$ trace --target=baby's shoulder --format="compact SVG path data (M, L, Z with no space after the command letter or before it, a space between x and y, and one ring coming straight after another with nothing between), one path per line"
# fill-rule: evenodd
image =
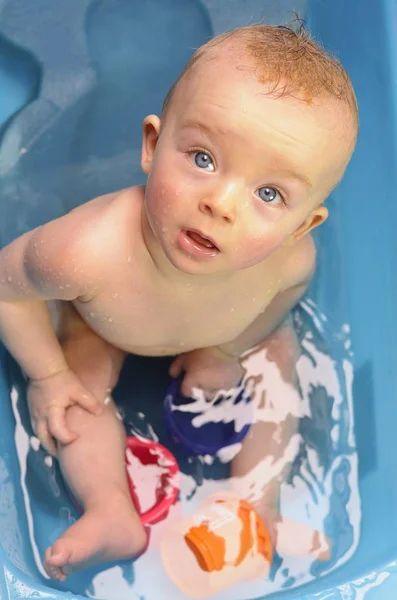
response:
M65 245L71 248L82 250L86 247L92 251L94 245L98 248L118 247L116 241L121 241L130 221L132 226L137 222L137 216L141 211L138 188L130 188L97 197L77 207L58 219L50 222L41 227L39 235L46 238L57 239L60 245Z
M282 266L283 276L282 280L284 289L301 285L308 284L314 275L316 264L316 248L312 236L308 234L291 246L287 247Z
M38 273L44 269L49 273L61 273L66 281L79 279L79 273L83 279L104 280L113 267L116 258L129 252L129 243L135 226L139 227L139 220L136 215L138 211L135 205L139 204L139 193L132 188L96 198L78 207L61 217L47 223L33 231L30 237L27 250L29 265Z

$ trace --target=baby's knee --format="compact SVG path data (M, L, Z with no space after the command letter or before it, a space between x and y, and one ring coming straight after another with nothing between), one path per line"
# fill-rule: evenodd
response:
M67 428L74 432L78 434L82 433L85 429L91 425L96 416L86 410L79 405L75 404L67 408L65 414L65 419Z
M114 402L110 398L106 398L103 404L103 409L101 415L94 414L77 404L70 406L66 409L65 418L67 427L74 432L79 434L83 432L88 428L92 429L94 427L105 427L110 421L114 421L116 420L121 423L120 417Z

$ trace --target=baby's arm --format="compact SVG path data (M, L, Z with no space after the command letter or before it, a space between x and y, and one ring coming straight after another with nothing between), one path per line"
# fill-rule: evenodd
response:
M277 294L265 311L256 318L253 323L234 340L228 343L222 344L216 347L226 354L237 358L241 357L246 351L263 342L283 323L291 310L303 296L307 289L309 281L306 281Z
M48 446L48 431L63 443L68 443L76 437L67 430L64 420L64 413L68 405L76 403L93 412L97 411L99 406L95 398L87 391L74 374L70 371L52 326L46 300L53 299L72 300L88 292L79 270L75 275L72 266L78 257L78 252L69 228L60 219L25 234L0 251L0 333L1 339L39 391L36 409L38 423L33 423L43 444Z
M202 389L210 396L219 389L228 389L234 386L242 379L243 369L240 363L241 357L245 352L262 343L283 324L290 311L297 303L304 294L312 278L315 268L315 247L311 238L306 236L281 263L279 267L283 277L284 287L273 299L263 312L238 336L232 341L215 346L200 349L178 356L172 364L170 370L171 376L176 377L184 370L185 374L181 386L182 393L187 396L191 395L192 390L195 386Z
M195 350L179 356L174 360L170 368L171 377L178 377L183 370L185 374L181 384L181 393L187 396L191 395L193 388L201 388L209 397L221 389L229 389L238 384L242 378L244 371L240 361L243 354L252 348L264 342L284 322L290 311L304 294L307 288L308 281L289 289L277 295L265 311L245 330L235 339L231 342L212 347Z

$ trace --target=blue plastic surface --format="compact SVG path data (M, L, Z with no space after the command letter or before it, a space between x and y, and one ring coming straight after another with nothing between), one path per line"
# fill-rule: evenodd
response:
M193 50L214 33L266 17L278 22L292 8L302 8L302 2L271 0L220 0L60 0L55 4L49 0L3 0L0 5L0 244L4 244L25 231L55 217L98 194L142 181L138 159L142 116L159 111L164 94ZM358 147L344 180L328 201L331 217L319 233L319 270L310 292L330 320L350 322L354 353L354 396L363 519L360 546L352 559L339 570L301 588L278 593L279 600L391 600L397 596L397 442L396 364L397 338L395 312L397 304L396 234L397 140L397 6L395 0L308 0L307 13L311 31L341 59L351 74L359 102L361 125ZM18 457L18 445L29 441L14 439L16 412L9 402L12 374L11 364L1 352L0 381L2 435L0 441L0 600L21 598L76 599L83 597L61 591L39 573L31 540L33 527L24 499L28 497L33 512L42 514L43 530L33 532L43 546L59 534L59 516L44 494L40 480L35 479L35 454L29 455L29 470L22 472ZM80 575L78 589L94 575Z

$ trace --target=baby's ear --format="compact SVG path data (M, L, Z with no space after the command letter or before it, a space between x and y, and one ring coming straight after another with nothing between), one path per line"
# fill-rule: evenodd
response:
M155 115L148 115L143 122L143 133L141 157L141 167L144 173L148 175L151 169L154 153L160 132L161 123L159 117Z
M312 230L318 226L326 220L328 216L328 210L323 206L319 206L310 213L303 222L290 237L291 242L293 243L299 240Z

